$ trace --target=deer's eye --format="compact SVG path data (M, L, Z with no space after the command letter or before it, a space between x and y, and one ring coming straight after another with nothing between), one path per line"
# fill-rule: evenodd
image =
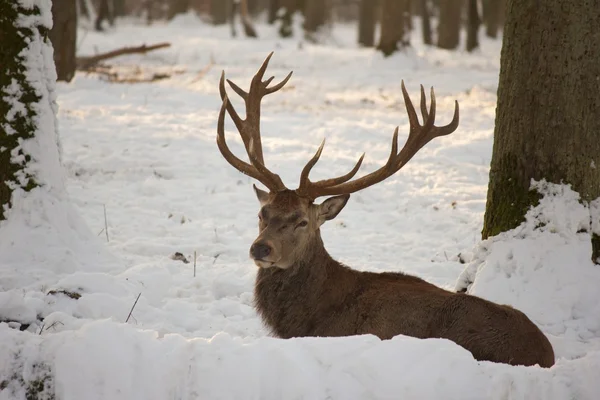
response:
M304 220L305 221L301 221L298 225L297 223L296 228L302 228L307 226L308 225L308 221Z

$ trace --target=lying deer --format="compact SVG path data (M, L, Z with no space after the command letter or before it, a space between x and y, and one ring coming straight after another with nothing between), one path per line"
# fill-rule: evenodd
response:
M420 125L413 105L402 81L402 91L410 124L410 131L405 146L398 152L398 128L394 131L389 158L384 166L360 178L352 180L360 168L364 154L346 175L314 182L309 179L310 171L320 158L324 142L302 170L298 190L288 190L279 176L268 169L264 163L259 123L261 98L281 89L291 77L291 72L281 83L268 87L274 77L262 81L272 52L253 78L248 93L227 79L228 84L245 102L246 118L242 119L228 100L223 72L219 86L222 103L218 119L217 145L224 158L235 168L265 185L269 192L254 188L261 206L259 214L259 235L250 248L250 256L259 268L255 284L255 305L263 321L276 336L283 338L311 336L339 336L372 334L384 340L400 334L421 338L446 338L469 350L476 359L519 365L550 367L555 363L553 349L547 338L525 314L507 305L501 305L470 295L447 291L416 277L397 272L372 273L353 270L333 259L325 249L320 233L320 226L338 215L347 202L351 194L380 182L396 173L425 145L434 138L452 133L459 124L459 109L456 101L453 120L448 125L440 127L434 125L436 105L434 92L431 88L431 105L427 111L425 92L421 86L421 111L424 123ZM227 110L242 138L250 162L243 161L232 153L225 142L224 123ZM319 204L313 202L321 196L333 196Z

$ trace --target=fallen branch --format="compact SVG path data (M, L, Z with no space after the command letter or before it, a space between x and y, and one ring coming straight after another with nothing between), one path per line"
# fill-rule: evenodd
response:
M140 292L137 297L130 311L126 320L126 324L132 316L132 314L137 303L141 295L141 292Z
M144 45L135 47L125 47L93 56L88 56L78 57L76 61L78 70L86 70L105 60L129 54L144 54L150 51L170 47L170 43L166 42L148 46Z

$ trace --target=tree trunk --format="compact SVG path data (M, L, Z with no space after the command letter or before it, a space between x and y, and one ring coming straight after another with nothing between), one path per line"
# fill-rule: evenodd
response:
M407 46L408 31L405 26L405 12L409 4L404 0L383 0L381 20L381 30L380 41L377 49L383 52L384 56L389 56L401 48Z
M45 107L40 104L44 90L49 90L43 85L47 82L32 81L41 72L45 72L44 65L30 65L32 59L28 53L34 52L39 59L43 59L42 48L49 44L47 37L49 29L41 24L24 23L32 27L23 27L23 20L17 28L17 20L24 19L40 18L39 7L25 8L13 0L0 0L0 36L2 43L0 47L0 115L0 156L0 220L6 219L5 210L11 206L13 190L18 189L28 192L39 185L29 165L32 160L31 154L27 152L22 144L35 137L41 122L37 112L47 111L48 103ZM39 71L32 73L35 67L40 67ZM52 77L44 76L38 79L48 78L51 82ZM43 129L52 130L52 125ZM49 101L47 93L44 100ZM33 44L34 48L29 47Z
M276 22L278 16L277 15L278 11L280 7L280 1L278 0L269 0L268 13L268 23L272 25Z
M305 33L305 37L309 40L316 41L315 36L321 26L325 25L327 20L328 0L306 0L304 9L305 13L304 27Z
M420 7L420 11L422 19L422 28L423 40L424 44L428 45L432 45L431 25L430 20L430 16L428 0L419 0Z
M509 0L502 50L495 132L486 210L482 235L484 239L516 227L521 223L528 208L537 202L537 194L529 191L531 179L569 183L575 191L579 192L583 201L590 201L600 197L600 104L598 92L600 71L600 36L597 29L600 24L600 8L596 2L570 2L566 8L563 0L547 0L543 2L532 0ZM600 236L596 235L592 239L596 260L600 253Z
M169 9L168 18L169 20L173 19L177 15L186 13L188 11L190 4L189 5L189 0L170 0L169 3Z
M70 82L75 74L76 68L76 45L77 23L77 0L53 0L52 9L53 26L49 34L54 50L54 59L56 67L58 81L63 81Z
M367 47L373 47L374 43L376 20L376 9L377 7L376 0L360 0L359 19L359 30L358 41L360 45Z
M212 23L215 25L222 25L227 23L228 21L231 9L231 0L211 0L211 8Z
M459 46L460 36L461 19L463 0L440 0L439 20L438 29L438 47L445 49L455 49Z
M254 38L258 37L256 30L253 25L250 14L248 4L248 0L240 0L240 9L241 19L244 30L246 37L250 37Z
M468 0L468 16L467 39L467 43L466 47L468 52L472 51L479 47L478 37L478 33L480 24L480 18L478 8L478 0Z
M485 10L485 14L486 36L492 38L496 38L500 21L503 16L504 12L503 8L506 8L505 0L487 0Z

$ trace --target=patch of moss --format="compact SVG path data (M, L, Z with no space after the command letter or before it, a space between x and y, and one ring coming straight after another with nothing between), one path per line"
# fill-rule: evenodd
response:
M523 176L520 172L519 165L516 161L515 157L506 156L498 164L496 171L492 170L490 173L490 184L488 190L488 197L482 233L482 238L484 239L515 228L525 221L525 215L530 208L538 205L542 196L535 190L530 190L530 180Z

